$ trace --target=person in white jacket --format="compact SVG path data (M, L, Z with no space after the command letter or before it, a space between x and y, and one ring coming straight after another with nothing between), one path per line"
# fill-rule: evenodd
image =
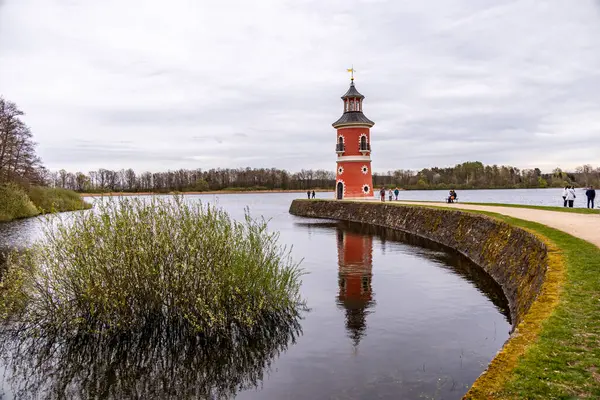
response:
M563 202L563 207L567 207L567 202L568 186L565 186L565 187L562 194Z
M575 190L572 185L571 187L568 187L567 192L566 201L568 202L568 206L571 208L573 207L575 198L576 198Z

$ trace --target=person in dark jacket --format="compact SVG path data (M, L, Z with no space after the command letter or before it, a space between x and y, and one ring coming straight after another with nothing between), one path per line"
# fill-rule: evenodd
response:
M313 189L312 194L312 199L315 199L315 192Z
M310 199L311 193L309 189L307 192L307 198Z
M594 202L596 193L593 187L589 187L587 191L586 190L587 202L587 208L592 208L593 210L594 206Z
M453 202L457 201L457 195L455 191L454 190L450 190L449 193L449 197L448 195L447 202L450 203L455 203Z

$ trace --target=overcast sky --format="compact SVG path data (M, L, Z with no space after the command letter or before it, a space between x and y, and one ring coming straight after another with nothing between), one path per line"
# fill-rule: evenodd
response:
M355 65L357 89L366 96L364 114L376 123L372 131L374 171L451 165L470 160L550 170L556 166L571 168L588 162L600 166L600 0L363 0L217 0L0 0L0 94L24 109L47 168L88 171L99 168L149 170L225 167L277 167L294 171L304 168L335 169L335 131L330 125L343 113L340 97L349 86L348 66Z

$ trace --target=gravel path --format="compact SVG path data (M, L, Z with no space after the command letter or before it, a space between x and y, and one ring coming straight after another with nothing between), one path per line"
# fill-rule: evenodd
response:
M535 222L555 228L592 243L600 248L600 214L580 214L522 208L517 208L497 206L487 206L453 203L455 204L441 203L402 201L398 201L393 203L424 205L468 210L487 211L497 213L516 218Z

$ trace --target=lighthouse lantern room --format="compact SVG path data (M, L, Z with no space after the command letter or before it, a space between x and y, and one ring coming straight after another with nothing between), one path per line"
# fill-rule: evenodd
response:
M363 114L363 104L364 96L358 92L354 84L354 79L352 74L350 88L341 98L344 105L343 115L331 125L337 130L336 152L337 156L336 181L336 190L335 195L336 199L373 197L373 191L371 165L371 151L370 128L375 124ZM353 73L354 69L348 70Z

